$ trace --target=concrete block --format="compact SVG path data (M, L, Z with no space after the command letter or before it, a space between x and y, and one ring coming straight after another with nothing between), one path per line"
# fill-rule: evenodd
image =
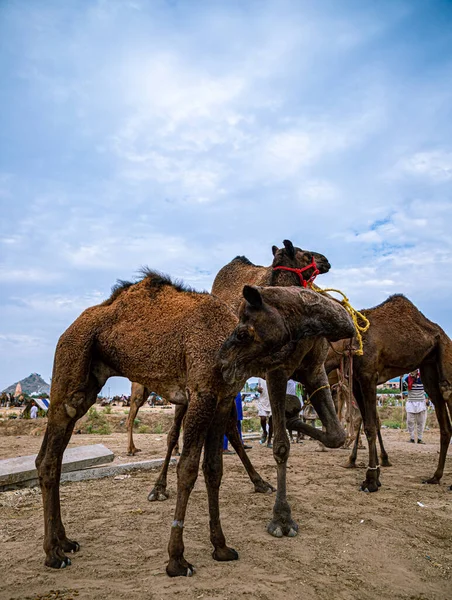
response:
M114 461L114 453L102 444L96 444L94 445L73 447L66 450L63 455L62 472L63 474L68 472L75 471L96 465L108 463ZM35 461L37 454L15 458L0 460L0 491L3 491L10 486L16 487L21 485L28 486L30 481L38 481L37 471L35 467Z

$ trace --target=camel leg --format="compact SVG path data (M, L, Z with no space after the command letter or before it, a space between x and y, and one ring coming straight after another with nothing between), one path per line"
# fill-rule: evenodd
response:
M420 368L422 381L426 390L434 405L440 429L440 454L436 471L433 476L425 481L425 483L434 484L439 484L443 474L445 463L447 453L452 435L452 425L447 410L446 401L443 395L442 390L438 381L438 373L436 364L428 363L423 363Z
M254 487L254 492L267 493L275 491L272 485L264 480L255 469L250 460L245 450L237 428L237 414L234 402L233 410L227 423L226 434L230 442L243 464Z
M380 474L380 470L376 445L377 433L377 423L376 394L376 377L370 378L361 377L358 382L355 378L354 385L354 395L362 414L364 431L368 442L369 462L366 474L366 479L362 482L361 491L377 492L381 484L379 478Z
M203 465L203 471L207 489L209 508L210 539L214 549L212 556L216 561L229 561L238 559L238 554L234 549L227 546L224 534L221 525L219 507L219 492L223 471L223 464L222 447L226 424L230 414L229 406L230 402L222 401L218 407L213 421L207 433L205 445ZM234 427L237 432L237 415L234 409L233 414L235 422Z
M173 450L178 443L182 422L187 410L187 404L183 405L176 405L174 421L167 438L167 451L164 463L154 487L148 495L148 499L150 502L155 501L162 501L167 500L169 496L166 490L167 484L167 474Z
M356 463L359 443L362 423L362 418L359 422L354 441L351 454L350 455L347 462L344 466L344 468L356 468ZM350 425L352 426L352 422Z
M343 445L346 435L337 415L328 384L328 380L323 363L321 362L316 364L311 363L309 369L299 368L294 375L295 379L304 383L307 391L311 395L310 400L323 426L322 431L305 423L299 418L295 421L291 421L290 425L296 430L306 434L313 439L320 441L328 448L338 448Z
M139 409L142 407L150 393L148 389L140 384L134 383L132 385L132 391L130 401L130 407L127 422L128 444L128 449L127 454L132 456L141 451L141 450L135 447L133 439L133 428L135 419Z
M79 544L67 538L61 515L59 487L63 454L71 436L76 420L85 414L89 407L94 404L102 385L91 375L84 391L79 390L71 396L66 387L61 391L56 388L57 384L53 384L51 395L51 403L48 414L48 422L44 439L36 463L43 500L45 533L43 546L46 554L45 565L54 568L63 568L72 563L64 552L75 552L79 550Z
M267 373L267 382L272 412L274 441L273 442L273 453L277 466L277 490L276 499L273 511L273 518L267 527L267 531L272 535L276 537L281 537L284 535L291 537L295 536L298 531L298 526L296 522L292 520L290 504L287 502L286 485L286 470L287 462L290 450L290 442L287 435L285 413L285 400L287 380L287 376L284 370L278 369Z
M383 440L381 432L381 423L380 418L377 411L377 435L380 448L380 465L383 467L391 467L392 463L389 461L389 457L383 443Z
M184 576L191 576L194 572L194 567L184 559L183 529L186 511L189 498L197 478L201 453L207 431L215 413L216 405L216 397L211 393L190 393L190 400L185 419L182 453L177 466L177 498L174 518L171 529L170 539L168 547L169 561L166 570L169 577Z

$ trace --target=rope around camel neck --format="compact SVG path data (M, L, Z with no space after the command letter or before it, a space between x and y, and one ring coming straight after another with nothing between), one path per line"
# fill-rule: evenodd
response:
M324 289L320 288L314 284L311 284L311 289L321 294L325 294L329 292L334 292L342 295L343 299L339 301L345 308L352 318L359 346L357 350L354 350L354 354L359 355L363 355L363 348L362 333L365 333L369 329L370 323L367 317L357 310L352 307L349 300L343 292L334 288L326 288ZM363 325L358 324L358 319L360 319Z

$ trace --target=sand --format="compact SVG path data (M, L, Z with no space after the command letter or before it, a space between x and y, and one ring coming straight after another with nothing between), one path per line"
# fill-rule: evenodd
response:
M62 512L68 535L80 543L81 551L72 556L72 566L56 571L44 567L42 505L37 489L0 493L0 599L110 599L221 599L256 598L264 600L313 599L380 599L443 600L452 598L452 491L452 456L447 464L443 484L439 486L422 485L421 479L432 474L436 466L439 431L426 432L426 446L408 444L405 432L385 430L384 435L393 466L382 471L382 487L378 493L370 494L358 491L365 469L342 469L348 452L341 450L318 452L314 441L292 445L288 478L289 500L301 530L296 538L274 539L266 533L265 526L271 517L274 495L256 495L236 455L225 457L225 473L221 493L222 522L228 543L240 553L239 561L218 564L211 558L206 495L203 477L199 476L189 504L185 530L185 556L197 569L195 577L171 579L166 576L167 547L176 491L176 475L174 467L169 474L170 499L166 502L149 503L146 498L157 473L139 472L124 480L107 479L65 484L61 490ZM37 452L43 436L0 436L0 450L3 458ZM130 461L125 453L126 437L122 432L106 436L74 435L70 444L104 443L117 454L119 462ZM276 473L271 450L254 442L249 454L263 477L275 484ZM164 455L166 435L136 435L136 444L144 450L135 458L139 460ZM361 451L358 458L364 468L367 452Z

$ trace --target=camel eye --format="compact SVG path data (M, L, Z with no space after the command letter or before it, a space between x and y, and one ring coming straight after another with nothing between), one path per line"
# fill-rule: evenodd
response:
M238 341L242 342L246 342L252 339L253 336L252 336L250 331L247 329L242 329L237 332L237 337Z

